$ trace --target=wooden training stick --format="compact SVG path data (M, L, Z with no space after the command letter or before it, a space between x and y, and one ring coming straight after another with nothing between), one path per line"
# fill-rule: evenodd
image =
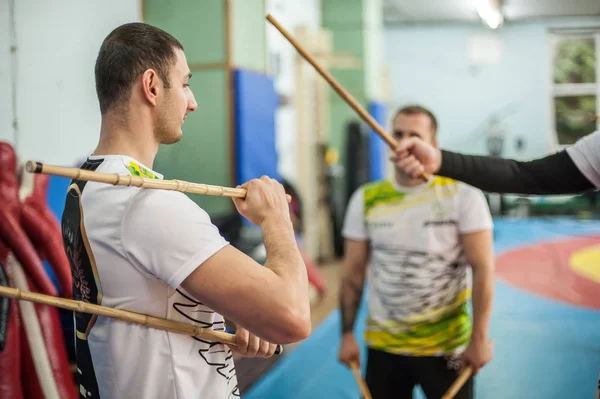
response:
M151 189L158 189L169 190L216 196L224 196L242 198L246 197L247 190L242 188L233 188L188 182L181 180L166 180L147 178L138 176L124 175L113 173L105 173L92 171L76 168L51 165L33 161L26 162L26 170L30 173L38 173L65 177L77 180L92 181L114 185L133 186ZM291 195L285 195L289 203L291 200Z
M469 378L472 372L472 368L473 367L469 366L463 370L463 371L459 376L444 394L441 399L452 399L459 391Z
M455 381L449 388L441 399L452 399L458 392L470 377L473 371L471 366L467 366L461 373ZM492 339L489 343L493 345L494 341Z
M396 147L396 142L359 103L355 100L353 96L344 89L333 77L327 70L320 66L314 57L304 49L300 43L284 28L279 23L271 14L267 14L266 18L296 49L317 71L330 85L340 96L344 100L349 104L370 127L385 141L393 151ZM426 173L421 176L427 181L429 177Z
M26 301L53 306L69 310L114 318L133 323L142 325L153 328L187 335L204 339L216 341L233 346L237 346L236 342L235 335L222 331L217 331L203 328L189 324L164 319L125 310L112 308L74 300L25 291L15 288L0 286L0 296L3 296ZM283 352L283 347L278 345L274 353L278 355Z
M352 362L351 365L350 365L356 381L361 391L363 398L368 399L372 399L372 397L366 383L362 377L360 371L359 366L356 362Z

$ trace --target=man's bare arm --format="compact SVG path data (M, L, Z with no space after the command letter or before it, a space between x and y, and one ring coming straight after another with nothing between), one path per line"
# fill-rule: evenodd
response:
M236 324L272 343L285 344L302 340L310 334L311 328L307 273L292 230L291 222L275 218L265 220L262 226L267 255L267 260L264 267L245 254L232 246L228 245L203 263L182 283L182 287L192 294L200 301Z
M345 253L344 257L342 281L340 293L340 305L342 329L342 334L352 333L358 309L362 298L365 275L368 260L369 242L360 240L345 240Z
M182 284L184 288L211 308L252 333L272 343L281 344L296 342L307 337L311 330L310 307L307 271L296 242L288 205L283 187L279 182L264 176L259 179L254 179L241 186L248 191L244 199L233 198L234 203L240 214L262 229L267 258L265 266L260 265L248 256L231 246L226 246L200 265Z
M464 250L467 261L472 266L473 282L473 292L472 296L473 310L473 339L477 339L488 340L489 323L492 311L494 292L494 264L493 241L493 234L491 230L482 231L466 234L462 236Z

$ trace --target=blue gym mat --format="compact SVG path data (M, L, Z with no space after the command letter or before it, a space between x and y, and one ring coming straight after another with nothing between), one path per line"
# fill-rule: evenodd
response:
M600 370L600 312L581 308L538 296L496 280L495 302L490 327L491 338L495 341L494 350L495 358L478 375L475 386L477 399L543 399L593 398ZM317 327L309 337L288 354L244 395L244 399L265 398L359 398L360 394L350 370L338 363L337 354L340 341L340 317L338 311L334 311ZM495 220L495 250L498 255L513 248L549 240L598 234L600 230L600 221L582 221L565 218L546 218L548 219ZM357 322L356 334L360 344L364 345L362 337L366 315L365 303L363 299ZM414 398L425 398L418 388Z
M237 68L234 72L234 96L235 128L237 152L236 172L237 176L237 183L241 184L255 178L260 178L263 174L279 180L281 179L277 169L278 157L275 140L275 112L278 105L278 98L274 85L272 77L253 71Z

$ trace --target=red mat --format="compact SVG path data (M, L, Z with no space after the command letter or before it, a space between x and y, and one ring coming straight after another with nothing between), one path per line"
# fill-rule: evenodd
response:
M583 250L600 245L600 236L595 236L558 241L546 242L507 252L497 257L496 273L499 278L511 284L531 292L547 297L580 306L600 309L600 285L590 277L575 270L571 264L572 256Z

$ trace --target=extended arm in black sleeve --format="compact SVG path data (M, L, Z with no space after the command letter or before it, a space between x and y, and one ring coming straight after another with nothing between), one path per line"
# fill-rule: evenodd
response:
M449 177L466 183L487 192L540 195L583 193L595 187L580 171L565 150L533 161L522 162L508 159L471 155L465 155L442 150L442 165L438 175Z

